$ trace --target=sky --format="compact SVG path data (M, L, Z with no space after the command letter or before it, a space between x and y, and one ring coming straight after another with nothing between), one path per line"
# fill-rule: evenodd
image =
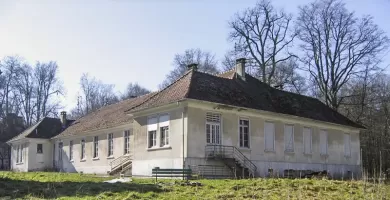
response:
M0 0L0 58L11 55L18 55L33 64L37 61L56 61L59 66L59 76L67 90L62 102L67 112L76 105L80 77L83 73L87 73L106 83L115 84L115 91L123 91L129 82L136 82L151 90L157 90L159 84L164 80L165 76L172 68L172 62L174 55L190 48L198 48L215 53L217 59L221 60L226 52L232 45L227 39L229 31L228 22L236 12L255 5L255 0L136 0L69 0L65 1L55 0L36 0L32 1L10 0ZM390 0L346 0L347 8L360 16L369 14L373 16L376 23L390 35L389 11L390 5ZM281 8L296 15L299 6L311 2L311 0L273 0L272 2L277 8ZM390 64L390 54L389 58L385 58L385 63Z

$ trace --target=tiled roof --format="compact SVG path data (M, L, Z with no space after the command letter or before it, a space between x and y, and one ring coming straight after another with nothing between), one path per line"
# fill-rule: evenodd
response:
M57 135L62 131L62 124L60 120L61 119L55 118L45 117L35 124L28 128L18 135L10 140L9 142L25 138L31 138L48 139ZM74 120L68 120L68 124L72 122Z
M155 94L142 103L129 109L128 112L132 112L148 108L160 106L168 103L186 99L193 99L235 106L246 108L268 111L301 117L338 124L359 128L365 128L354 122L327 106L317 99L310 97L276 89L268 85L247 74L245 82L236 76L234 70L218 75L212 75L196 71L190 70L178 80L163 90Z
M132 118L124 112L130 108L142 103L151 96L152 96L156 93L150 93L145 95L131 99L126 100L110 105L101 108L89 114L78 119L70 126L55 138L64 136L77 135L85 133L84 132L108 128L125 124L131 122Z

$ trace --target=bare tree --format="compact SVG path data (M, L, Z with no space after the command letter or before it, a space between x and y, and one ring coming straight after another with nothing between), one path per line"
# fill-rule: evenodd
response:
M18 81L16 81L15 86L16 92L18 96L18 100L19 100L22 107L21 112L25 120L27 126L33 125L32 124L34 120L34 119L36 104L35 97L36 99L35 90L36 86L35 84L35 80L33 76L33 70L31 66L27 64L23 64L21 68L18 69L17 73L17 77Z
M82 95L78 97L78 103L77 107L72 110L71 113L74 118L80 117L96 110L104 106L112 104L118 102L119 100L117 96L114 92L114 85L110 84L105 84L98 80L94 77L90 77L89 74L83 74L80 79L80 83Z
M3 117L8 115L8 113L12 112L15 105L14 106L15 101L13 94L13 88L16 78L16 72L19 67L20 67L21 63L21 59L17 56L8 56L3 59L0 63L0 68L2 69L2 73L0 78L1 80L1 97L0 102L1 108L0 106L1 111L0 113Z
M127 86L126 90L125 90L124 94L121 95L121 99L127 99L132 98L146 94L150 93L150 90L147 89L141 86L137 83L129 83Z
M183 75L187 70L187 66L194 63L198 64L198 71L214 74L219 72L217 65L217 62L214 55L212 53L198 49L188 49L182 54L176 54L173 61L173 65L174 69L169 72L166 76L166 78L163 82L159 87L162 89L169 85L175 81Z
M58 110L59 106L59 102L51 102L49 101L52 96L62 94L63 89L61 83L58 79L58 66L55 62L51 61L47 63L36 62L37 63L34 69L34 78L36 82L36 90L35 88L36 96L36 120L38 121L42 118L50 114L54 114Z
M382 56L382 52L388 48L389 40L383 31L373 22L372 17L368 16L361 18L357 18L353 12L349 12L345 7L344 3L338 0L320 0L300 8L300 12L297 21L298 36L301 41L301 48L304 54L302 58L305 68L309 72L312 79L319 90L326 104L335 109L339 107L341 101L339 93L341 88L352 78L364 72L367 59L377 63Z
M283 11L278 11L272 6L270 1L262 0L261 2L257 3L255 7L248 9L241 13L236 14L234 20L228 23L231 29L229 37L230 40L235 43L235 51L242 57L248 57L259 69L258 77L265 83L271 84L273 78L274 78L277 65L281 62L286 61L295 56L288 52L288 48L292 43L295 36L295 33L290 30L290 23L292 18L292 14L288 14Z

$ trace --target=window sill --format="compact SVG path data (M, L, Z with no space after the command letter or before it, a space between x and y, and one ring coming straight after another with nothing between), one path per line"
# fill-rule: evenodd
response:
M74 160L70 160L71 163L74 163Z
M312 156L312 153L304 153L306 152L302 153L306 156Z
M99 157L95 157L97 158L92 158L92 160L99 160Z
M147 148L147 151L164 150L165 149L172 149L172 147L170 146L165 146L163 147L155 147Z
M264 152L269 153L275 153L275 150L264 150Z
M295 154L295 152L290 150L285 150L284 153L287 154Z
M86 159L81 159L80 162L86 162Z
M23 162L21 163L16 163L16 165L20 165L25 164Z
M329 157L329 155L327 154L320 154L321 157Z
M114 159L116 157L112 156L108 156L107 159Z
M248 147L238 147L239 150L246 151L250 151L252 150Z

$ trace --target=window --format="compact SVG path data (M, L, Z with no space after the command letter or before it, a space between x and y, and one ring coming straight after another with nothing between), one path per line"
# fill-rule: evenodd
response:
M161 137L160 142L161 140L161 146L165 146L169 145L169 127L167 126L163 126L165 127L160 127L160 131Z
M312 132L310 128L305 127L303 130L303 135L304 149L304 153L307 154L311 154L312 152Z
M344 152L346 157L350 157L351 155L351 149L350 145L351 141L351 135L346 133L344 135Z
M22 144L20 145L18 145L17 150L17 163L22 163L23 161L23 155L24 145Z
M265 132L264 130L265 136L265 151L274 151L275 133L275 127L274 123L269 122L265 122Z
M16 148L16 163L19 163L20 155L19 157L20 153L19 155L20 148L20 146L19 144Z
M41 144L37 144L37 154L42 154L43 152L43 145Z
M207 113L206 116L206 140L208 144L220 144L220 129L221 119L220 114L211 113Z
M150 131L148 132L149 136L149 146L147 147L151 148L157 146L157 137L156 139L157 134L155 130L154 131Z
M93 158L98 158L99 154L98 153L98 142L99 140L98 136L94 136L93 141Z
M160 115L159 118L159 124L158 124L160 132L160 146L168 146L169 144L169 115L164 114L166 115Z
M113 156L113 133L109 133L111 134L108 134L108 153L107 151L108 157Z
M85 159L85 139L82 139L81 142L80 147L81 145L81 148L80 159L83 160Z
M130 152L130 132L131 131L127 130L125 131L124 132L124 154L129 154Z
M328 135L326 134L328 134L325 130L321 130L320 133L320 154L323 155L327 155L328 153L328 137L327 139Z
M72 161L73 159L73 141L71 141L73 140L69 141L69 160Z
M249 148L249 120L245 119L240 119L239 122L239 146L242 147Z
M285 125L284 128L284 134L285 150L287 152L294 152L294 126L292 125Z
M148 148L156 147L157 145L157 118L155 117L148 119L148 127L147 125L148 133Z
M157 147L158 143L157 139L159 138L159 143L160 147L167 146L169 145L169 122L170 118L169 115L165 114L164 115L160 115L157 117L152 117L148 118L148 128L147 126L148 134L148 148L152 148Z

